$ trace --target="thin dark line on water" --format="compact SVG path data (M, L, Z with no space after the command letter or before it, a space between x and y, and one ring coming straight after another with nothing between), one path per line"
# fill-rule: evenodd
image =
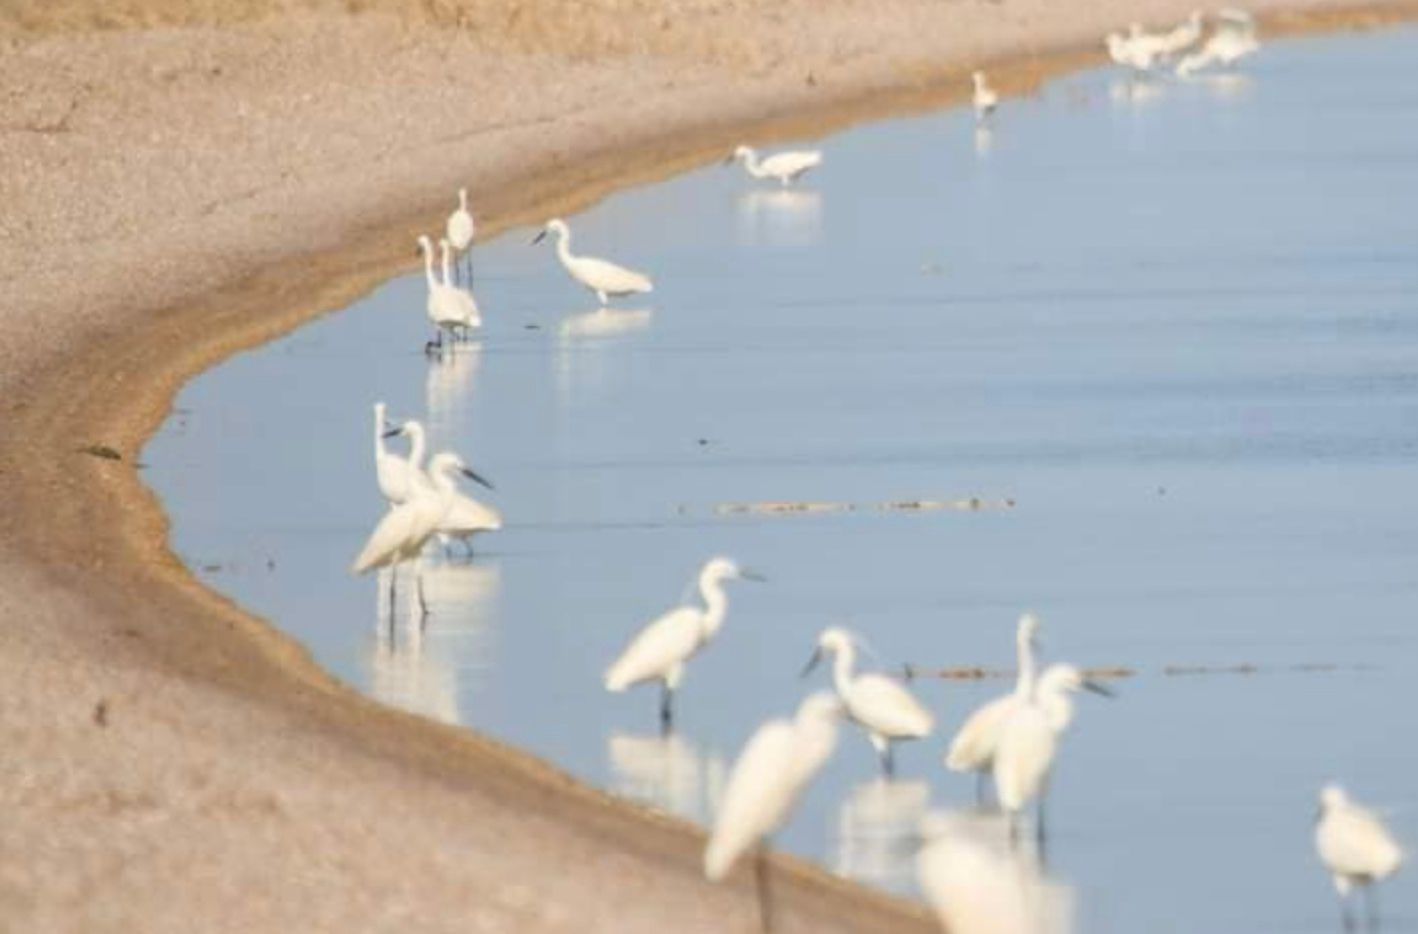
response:
M1083 676L1095 680L1118 680L1138 677L1245 676L1271 674L1312 674L1380 671L1382 666L1367 663L1349 664L1318 662L1307 662L1275 666L1246 663L1215 665L1169 664L1156 669L1143 669L1126 666L1101 666L1082 669ZM974 681L1015 679L1017 675L1016 670L963 666L933 669L906 664L901 667L900 673L906 680L929 679L955 681Z

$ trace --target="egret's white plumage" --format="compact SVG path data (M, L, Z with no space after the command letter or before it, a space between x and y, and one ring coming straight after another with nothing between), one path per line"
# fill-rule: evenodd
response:
M1015 708L1028 703L1033 690L1036 666L1034 651L1039 624L1036 616L1026 612L1018 621L1016 636L1018 670L1015 689L1012 693L994 699L975 709L957 732L949 748L945 761L946 767L952 771L986 773L991 769L1000 733L1005 722Z
M1197 43L1201 37L1203 30L1203 22L1202 13L1198 10L1193 10L1187 19L1170 30L1157 36L1156 48L1162 57L1171 58L1184 51Z
M989 116L997 108L999 101L999 97L996 91L989 87L984 73L980 71L972 72L973 89L972 102L978 120Z
M548 234L554 234L557 238L556 250L558 258L571 277L597 295L602 305L608 303L608 297L653 292L653 285L650 279L644 275L603 259L575 255L570 252L571 233L568 226L562 219L556 218L549 221L532 242L539 242Z
M822 153L816 150L804 151L785 151L769 155L761 159L755 150L745 145L739 145L734 152L730 160L742 163L749 174L754 178L776 180L785 187L794 182L804 174L822 163Z
M429 481L445 498L446 504L434 531L446 548L450 540L461 540L466 546L473 535L484 532L500 530L503 524L501 515L497 510L461 493L457 488L453 474L460 473L491 489L491 485L456 458L441 460L436 457L429 470Z
M1341 787L1331 784L1322 789L1320 796L1320 810L1315 829L1315 845L1321 861L1332 877L1344 905L1346 928L1350 928L1347 898L1356 887L1368 895L1372 884L1385 879L1397 871L1403 861L1402 850L1377 815L1351 799ZM1377 930L1377 919L1374 907L1370 901L1370 929Z
M426 481L411 484L409 497L402 503L388 511L378 524L352 565L354 574L362 574L372 569L394 565L416 558L434 533L450 502L449 487L440 488ZM461 468L461 461L453 454L445 452L435 456L430 466L431 473L449 469L449 462Z
M1126 37L1119 33L1113 32L1105 37L1106 48L1113 62L1130 69L1136 73L1148 73L1156 66L1156 51L1149 44L1136 42L1132 37Z
M436 327L436 343L441 344L445 330L451 334L459 328L473 326L467 316L465 305L454 294L454 290L435 276L433 266L433 243L427 235L422 235L417 239L424 259L427 290L426 312L430 321Z
M452 301L456 302L465 328L477 328L481 326L480 310L471 291L454 284L450 276L452 246L449 240L441 239L440 245L442 264L442 275L445 288L451 293Z
M467 188L459 188L459 207L448 217L445 227L445 235L453 249L467 257L468 281L471 285L472 277L471 255L470 250L475 234L475 221L468 207ZM446 272L444 281L449 281Z
M723 586L725 581L735 579L762 579L754 572L740 568L737 563L727 557L716 557L705 563L698 576L698 587L705 605L687 605L674 608L651 622L639 632L605 673L604 684L607 691L620 692L638 683L655 680L662 682L661 719L667 725L671 716L671 696L681 683L686 663L716 635L724 620L728 609L728 598Z
M826 691L812 694L801 703L793 719L774 719L761 726L747 743L733 766L704 855L704 873L712 881L722 880L739 857L783 826L803 791L826 762L835 748L842 704Z
M1178 76L1186 76L1213 66L1230 67L1260 49L1253 18L1243 11L1228 9L1221 12L1218 16L1216 29L1197 51L1182 58L1175 69Z
M856 645L849 631L834 627L822 631L807 670L811 669L824 654L833 655L833 682L850 718L865 728L887 774L893 771L892 744L897 741L922 738L930 734L934 725L934 717L899 681L879 673L854 673Z
M375 404L375 454L377 479L381 493L391 506L404 503L410 497L414 485L424 480L423 465L426 442L424 429L421 423L408 420L392 430L385 427L385 405L381 402ZM385 439L402 434L410 438L410 451L407 459L389 451L385 448Z

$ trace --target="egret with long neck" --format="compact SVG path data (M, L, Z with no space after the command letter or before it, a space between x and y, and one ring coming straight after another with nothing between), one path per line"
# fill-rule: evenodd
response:
M1029 702L1033 692L1036 673L1035 651L1040 622L1033 613L1025 613L1019 619L1016 632L1017 672L1015 688L1011 693L994 699L975 709L956 733L945 758L946 767L952 771L964 773L975 772L977 777L977 801L983 802L985 781L991 769L1001 729L1013 710Z
M647 276L603 259L573 254L570 249L571 235L568 225L558 217L550 220L532 242L539 243L549 234L555 235L557 239L556 250L558 259L572 278L596 294L603 306L608 304L609 297L653 292L653 284Z

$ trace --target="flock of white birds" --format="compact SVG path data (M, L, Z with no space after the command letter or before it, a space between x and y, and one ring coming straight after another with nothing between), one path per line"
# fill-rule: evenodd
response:
M1038 617L1027 613L1019 619L1016 636L1018 668L1014 690L973 710L955 732L942 762L949 771L977 775L977 815L986 813L986 787L992 784L999 825L960 815L932 814L921 826L917 868L923 890L951 931L1039 932L1053 929L1016 865L1004 861L1001 839L1016 848L1025 813L1034 806L1033 832L1041 853L1045 836L1044 803L1060 745L1075 717L1072 695L1081 690L1112 694L1069 663L1037 670ZM792 717L767 721L749 738L732 768L704 854L704 873L711 880L722 880L742 857L756 850L760 906L765 927L771 923L764 856L768 839L785 824L804 791L833 755L842 720L860 727L878 755L883 775L894 776L894 745L931 736L936 718L901 681L885 673L857 671L860 637L835 626L821 631L803 676L830 656L833 692L810 693ZM390 602L395 598L392 572L405 563L415 564L414 596L418 614L427 615L417 568L426 544L437 539L445 549L474 535L502 528L501 514L458 490L459 474L492 488L453 451L439 452L425 466L426 432L417 420L390 425L382 402L374 407L374 447L378 488L389 506L352 566L355 573L390 567ZM700 602L678 606L643 627L604 673L604 689L617 693L639 684L659 684L661 730L672 730L675 696L689 663L719 632L730 608L725 583L764 578L727 557L708 560L697 577ZM1214 67L1228 68L1259 48L1252 17L1239 10L1221 10L1209 34L1200 11L1170 30L1151 34L1137 24L1104 40L1111 59L1137 77L1168 67L1181 77ZM1346 928L1353 923L1347 898L1396 872L1404 854L1380 819L1333 784L1321 790L1315 846L1341 897ZM464 188L439 244L441 276L437 275L432 238L419 237L427 287L427 314L436 334L425 350L442 352L482 326L472 290L474 224ZM557 258L572 279L596 295L603 307L614 297L652 292L650 277L603 259L573 254L567 222L552 218L532 242L555 236ZM790 185L823 162L818 151L781 152L764 157L742 145L729 158L754 178ZM974 111L983 122L1001 103L982 72L972 73ZM384 442L398 435L410 441L407 456L390 452ZM1368 902L1369 923L1376 923L1376 908Z

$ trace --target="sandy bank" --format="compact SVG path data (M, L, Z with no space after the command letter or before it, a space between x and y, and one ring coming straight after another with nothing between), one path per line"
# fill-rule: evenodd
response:
M450 190L469 184L486 230L580 204L614 186L671 171L718 152L750 126L754 136L789 135L943 98L972 64L1006 58L1015 63L1005 88L1085 59L1065 53L1132 18L1177 20L1192 0L630 0L553 5L519 25L513 1L449 2L436 15L404 16L392 0L362 17L319 8L226 25L67 33L73 22L89 25L78 2L57 5L79 19L13 35L0 63L0 916L14 930L751 930L753 903L746 884L713 888L699 880L695 831L581 789L515 752L366 703L327 680L299 649L197 584L165 549L165 522L131 455L163 416L176 387L209 364L339 305L412 262L411 236L445 211ZM781 889L787 930L919 930L921 913L784 859ZM1290 19L1295 28L1407 14L1356 6ZM125 454L122 463L77 453L99 442ZM630 30L611 30L608 9L634 13Z

